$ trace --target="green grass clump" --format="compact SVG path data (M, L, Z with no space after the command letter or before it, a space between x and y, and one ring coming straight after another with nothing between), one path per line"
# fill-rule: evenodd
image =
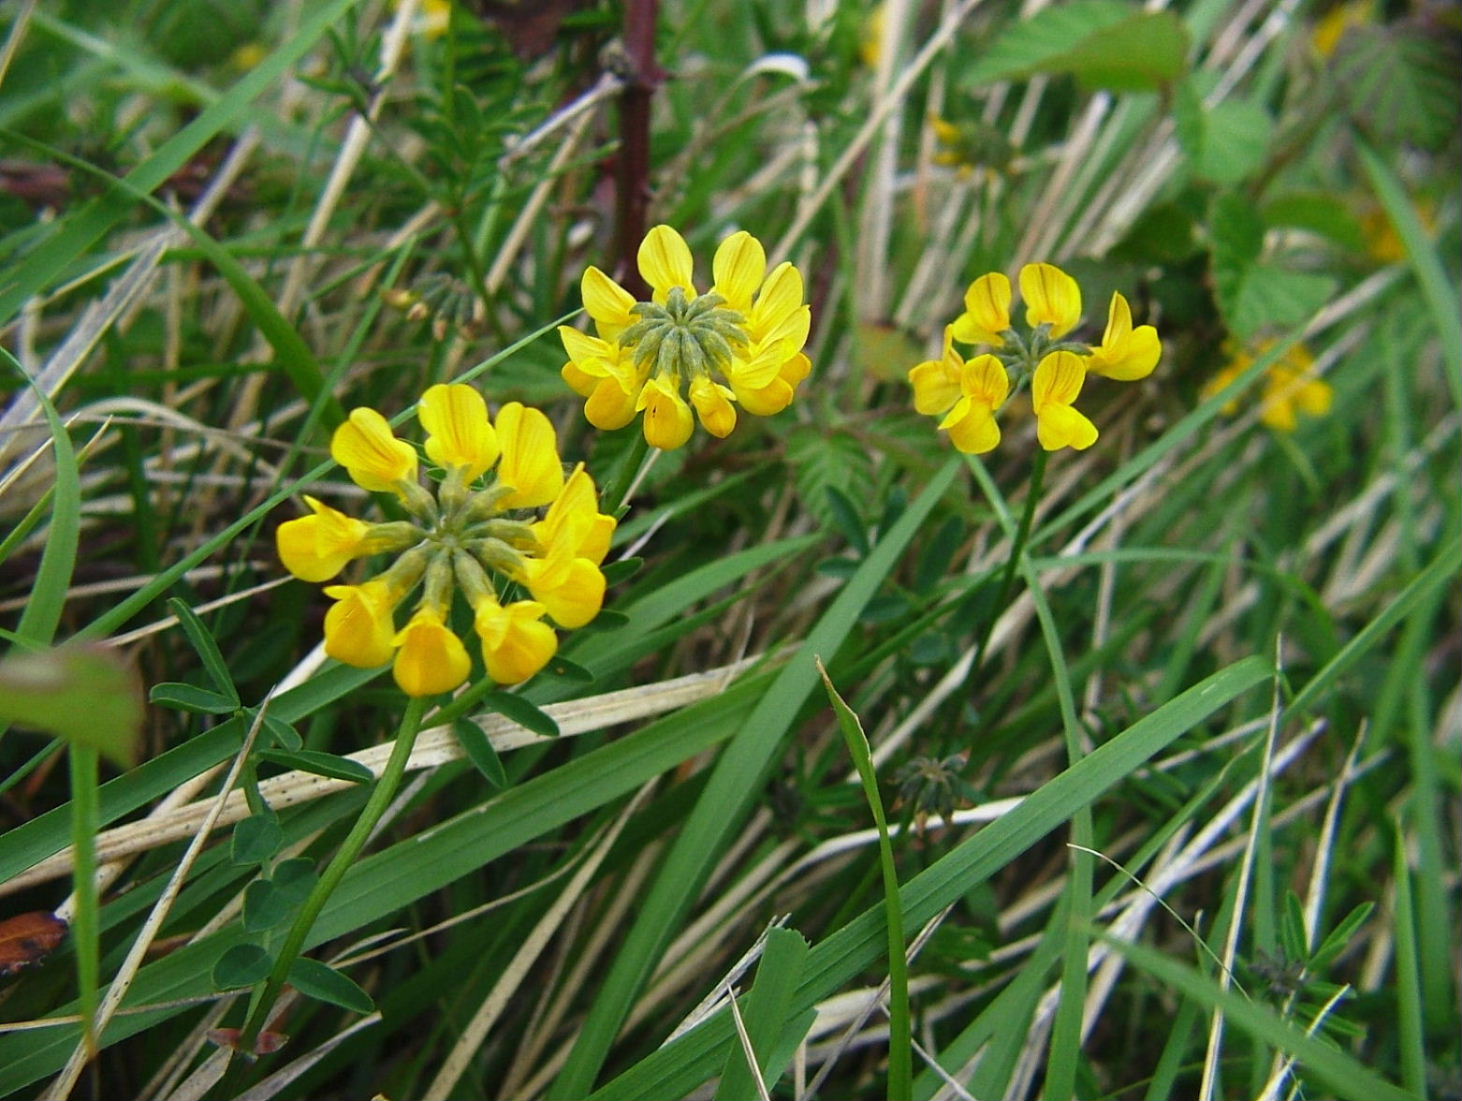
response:
M597 0L532 5L338 0L296 6L211 0L7 5L0 19L0 564L0 1098L24 1097L1045 1098L1457 1097L1462 1090L1458 1010L1458 563L1462 558L1457 33L1449 11L1391 5L1054 4L1024 18L1018 4ZM311 496L372 522L405 516L392 495L364 493L330 457L332 431L360 405L405 423L427 387L451 381L543 410L617 516L604 610L522 686L493 685L479 659L458 697L408 701L382 669L352 669L319 649L327 600L280 566L273 533ZM743 229L803 275L811 368L789 408L664 452L645 447L639 423L596 429L564 379L559 324L584 328L580 278L592 264L638 294L635 250L657 223L684 234L704 293L716 244ZM1114 291L1163 341L1156 371L1126 384L1090 377L1077 400L1101 434L1089 449L1043 452L1020 368L994 450L964 456L914 403L909 368L935 360L975 278L1054 263L1081 285L1080 343L1099 345Z

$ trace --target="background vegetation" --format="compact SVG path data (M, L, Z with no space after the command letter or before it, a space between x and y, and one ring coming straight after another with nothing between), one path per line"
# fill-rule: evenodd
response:
M0 12L0 319L6 365L0 441L4 628L0 815L0 1096L317 1097L1460 1097L1458 891L1462 722L1459 664L1458 24L1450 5L1192 1L1148 11L1118 0L1020 6L991 0L457 3L17 0ZM428 731L381 831L321 915L271 1053L222 1073L258 971L363 803L404 705L390 678L337 665L318 650L323 599L274 560L272 533L302 489L359 513L365 497L325 460L330 428L355 404L402 414L431 383L471 376L491 401L539 403L557 422L563 453L613 481L638 429L595 432L563 382L555 323L576 313L584 266L616 267L654 222L677 226L705 264L716 241L744 227L807 275L814 371L789 411L654 457L617 532L607 610L537 680L467 711L487 737ZM971 278L1036 260L1057 262L1082 282L1090 328L1116 288L1163 334L1164 361L1145 382L1087 389L1098 444L1052 455L1027 545L1011 558L1036 452L1032 423L1011 405L998 451L966 461L912 407L906 369L934 354ZM1334 388L1330 412L1278 431L1262 415L1272 366L1299 363ZM80 1024L101 1002L111 1019L89 1063ZM890 967L889 917L901 919L908 968Z

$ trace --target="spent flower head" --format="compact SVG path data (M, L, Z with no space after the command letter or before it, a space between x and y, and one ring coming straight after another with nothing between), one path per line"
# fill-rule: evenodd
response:
M1083 319L1080 286L1068 273L1050 263L1032 263L1020 269L1018 284L1025 308L1023 329L1014 323L1012 282L1002 272L989 272L973 281L964 295L964 311L946 328L942 358L918 364L909 371L917 412L941 418L938 428L948 431L952 443L962 452L979 454L994 450L1001 438L996 415L1010 394L1029 385L1040 445L1047 450L1088 448L1099 437L1097 427L1074 406L1090 373L1121 381L1140 380L1153 372L1161 355L1161 343L1153 325L1133 326L1130 305L1121 293L1113 293L1102 341L1095 345L1067 338ZM955 341L988 348L967 361L955 347Z
M571 387L585 399L585 417L599 429L622 428L643 412L643 431L648 444L667 451L686 444L697 420L713 435L724 438L735 428L738 404L753 415L768 416L787 408L812 366L802 350L810 331L810 309L803 301L803 279L796 267L786 261L768 272L764 247L744 230L724 239L714 255L712 286L702 294L695 288L692 252L678 231L662 224L649 231L638 252L638 270L652 289L651 300L640 302L597 267L587 268L581 283L584 306L596 329L593 335L565 326L559 330L569 361L561 372Z
M566 479L553 427L542 411L510 401L498 411L495 424L481 395L469 385L434 385L421 397L416 416L425 430L431 489L420 483L417 449L397 436L379 411L357 407L334 433L330 452L361 488L396 494L410 519L377 523L358 520L307 496L311 514L280 524L276 542L283 565L298 578L315 582L332 580L353 559L379 554L394 556L387 568L359 584L332 584L324 590L335 602L324 617L326 654L352 666L370 668L392 663L396 682L411 697L453 691L469 677L473 661L450 623L456 593L461 592L470 608L488 676L501 684L518 683L538 673L557 651L557 634L544 617L563 628L583 627L599 613L606 589L601 567L616 521L600 511L597 490L581 463ZM420 594L404 626L396 627L396 610L420 587Z

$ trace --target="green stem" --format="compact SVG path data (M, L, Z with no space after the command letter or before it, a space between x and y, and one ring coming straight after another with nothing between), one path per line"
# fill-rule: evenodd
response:
M95 1057L97 1040L95 1026L99 1001L98 994L100 968L99 957L98 899L96 885L95 839L99 830L98 809L98 755L95 749L74 743L69 748L69 760L72 814L73 884L75 907L72 924L78 982L79 1006L85 1045L89 1057Z
M255 1004L242 1031L239 1043L241 1051L251 1051L287 981L291 967L302 951L307 937L324 906L356 859L399 787L417 737L428 701L424 699L410 699L404 712L390 758L351 831L315 885L290 929L259 999Z
M601 499L602 505L608 513L613 514L626 503L627 496L647 458L649 446L642 431L636 431L630 451L624 456L616 470L612 481L606 489Z

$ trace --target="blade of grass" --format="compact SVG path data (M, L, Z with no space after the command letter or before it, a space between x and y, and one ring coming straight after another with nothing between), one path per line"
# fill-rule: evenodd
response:
M1395 825L1394 854L1393 858L1395 901L1392 935L1395 949L1397 1018L1402 1080L1407 1090L1418 1096L1426 1095L1427 1061L1416 918L1412 889L1412 876L1406 853L1405 833L1399 820Z
M1015 809L999 818L901 888L905 921L922 923L1005 866L1168 745L1219 709L1272 675L1268 662L1251 656L1215 674L1155 710L1031 794ZM591 1095L595 1101L645 1101L689 1093L721 1066L733 1034L726 1014L719 1014L648 1056ZM797 1001L798 1008L810 1008L877 961L886 950L886 920L880 906L859 916L814 947Z
M888 949L890 1047L887 1092L888 1101L908 1101L912 1096L912 1077L911 1028L905 939L897 871L869 743L859 719L835 689L819 656L815 664L835 712L840 729L859 776L878 831L879 860L884 886Z
M1213 980L1157 951L1140 944L1108 939L1111 949L1125 956L1132 964L1209 1009L1222 1012L1227 1021L1263 1043L1287 1052L1332 1096L1345 1101L1413 1101L1420 1096L1386 1081L1352 1056L1329 1043L1306 1034L1304 1030L1282 1018L1271 1009L1230 990L1221 989Z
M314 46L360 0L330 0L311 7L293 36L127 174L126 181L133 190L150 194L180 169L213 138L244 118L250 104L305 56ZM0 325L8 324L28 300L48 287L74 261L131 212L132 204L116 193L110 193L93 200L59 223L45 242L29 255L26 263L10 270L8 280L0 286Z
M754 984L746 999L747 1041L757 1060L756 1070L766 1084L775 1083L784 1068L773 1064L773 1058L781 1050L790 1050L803 1038L809 1021L797 1019L791 1012L791 1002L801 977L810 945L801 934L786 928L772 928L768 933ZM728 1057L714 1101L734 1101L751 1096L755 1086L752 1069L740 1047ZM797 1035L788 1037L789 1026Z
M549 1092L552 1097L583 1097L588 1093L633 1001L703 884L724 844L745 816L768 765L818 681L809 655L835 652L856 623L859 614L893 568L911 538L954 479L960 463L952 458L934 477L864 561L747 718L717 762L701 796L666 859L640 913L597 996L567 1064Z

